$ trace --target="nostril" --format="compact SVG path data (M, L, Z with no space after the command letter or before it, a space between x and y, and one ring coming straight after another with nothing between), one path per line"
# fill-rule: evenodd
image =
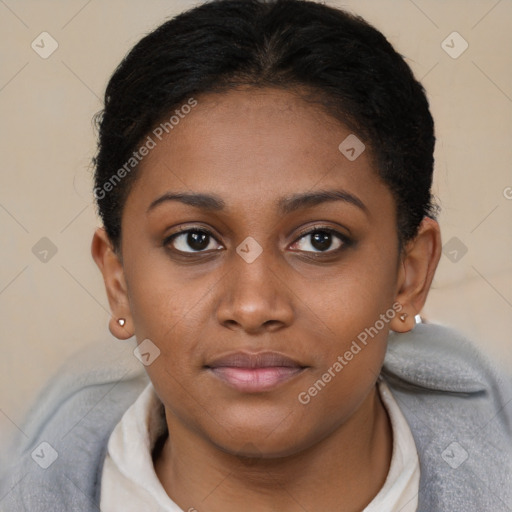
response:
M232 320L227 320L223 322L223 324L224 326L230 328L234 328L238 326L238 324L236 321Z
M282 324L283 323L277 320L269 320L264 322L263 326L268 328L279 329Z

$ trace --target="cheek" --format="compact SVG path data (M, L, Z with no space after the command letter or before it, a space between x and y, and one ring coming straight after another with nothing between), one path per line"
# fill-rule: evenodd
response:
M130 290L130 307L135 327L135 332L138 344L147 338L158 347L159 355L151 364L145 367L158 395L169 405L176 414L183 417L200 415L202 410L197 399L191 399L195 394L193 386L202 362L198 357L200 340L205 337L207 312L205 306L208 301L208 289L212 286L205 281L199 286L177 274L170 273L168 268L160 268L154 264L148 266L151 270L132 274Z
M336 429L340 424L345 423L364 401L374 386L380 372L386 352L389 324L380 318L381 313L392 317L395 313L391 306L385 307L377 300L370 304L363 294L340 305L336 311L323 316L322 323L329 326L329 330L323 329L327 336L323 337L320 328L316 335L316 350L322 354L317 360L319 364L313 368L294 397L300 405L302 412L307 418L307 422L315 436L321 436Z
M315 293L309 293L308 297L304 328L316 321L317 326L315 351L322 354L309 382L313 388L303 390L307 395L304 400L323 406L331 404L356 402L370 389L378 375L384 359L391 320L397 315L393 305L395 298L394 291L396 284L396 259L394 254L385 254L383 250L377 251L369 245L368 250L357 255L346 266L325 280L315 283Z
M378 250L376 244L368 244L365 249L354 253L345 264L315 286L314 293L309 294L308 302L326 326L330 326L335 335L346 341L355 337L366 328L373 326L383 313L391 309L394 301L397 275L396 257L393 251L386 252L381 246Z
M176 266L171 264L163 251L151 249L147 255L134 254L126 256L125 273L129 292L130 308L136 331L137 338L150 337L163 341L189 317L194 315L194 310L198 308L206 297L210 286L210 280L206 275L201 279L191 278L190 274Z
M215 281L214 276L204 276L200 279L194 279L184 272L177 271L158 256L151 261L139 262L126 270L127 280L129 284L130 309L135 327L135 334L138 342L148 339L157 346L160 351L159 357L146 369L153 381L169 381L169 385L175 387L173 377L181 381L192 378L194 373L200 365L197 346L205 336L206 327L209 323L209 314L207 308L210 298L210 290L214 288Z

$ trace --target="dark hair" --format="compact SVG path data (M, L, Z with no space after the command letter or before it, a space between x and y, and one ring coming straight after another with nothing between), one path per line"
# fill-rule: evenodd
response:
M121 62L108 83L105 95L105 106L96 119L99 131L98 151L95 159L95 195L100 215L107 233L116 250L120 250L122 209L137 173L133 154L155 126L170 115L174 109L203 93L228 91L240 86L277 87L300 93L306 100L317 103L336 119L344 123L370 148L379 176L391 191L396 202L398 239L401 245L414 237L424 216L434 217L436 211L431 195L435 140L433 121L424 89L414 77L410 68L382 34L360 17L310 0L214 0L191 9L167 21L142 39Z

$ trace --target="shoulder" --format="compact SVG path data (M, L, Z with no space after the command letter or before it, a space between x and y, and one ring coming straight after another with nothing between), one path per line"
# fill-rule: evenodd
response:
M472 341L456 330L435 324L418 324L412 331L402 334L391 332L389 338L383 371L395 376L405 382L418 386L433 390L468 393L489 390L496 386L509 393L512 385L512 372L507 373L479 349Z
M392 391L400 397L404 406L415 411L416 418L424 416L427 423L437 423L447 429L448 425L467 429L467 423L471 420L473 425L486 424L493 420L493 429L512 442L512 376L482 352L477 346L458 331L435 324L419 324L410 332L404 334L390 333L382 374L388 382Z
M14 447L8 455L8 473L3 474L0 484L0 496L6 495L1 505L10 504L9 510L58 510L73 509L88 510L94 500L98 474L110 434L124 413L148 383L148 377L141 364L133 355L132 343L110 345L91 345L65 362L35 400L17 439L12 443Z
M506 510L503 505L512 506L512 377L484 354L459 332L437 325L419 323L411 333L401 334L391 333L382 373L409 425L415 441L420 461L420 510Z

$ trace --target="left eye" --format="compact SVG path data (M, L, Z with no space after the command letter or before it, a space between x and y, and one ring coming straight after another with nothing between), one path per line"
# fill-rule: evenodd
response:
M335 231L328 229L316 229L301 236L299 240L293 244L298 250L308 252L333 252L340 248L346 241L346 237Z

